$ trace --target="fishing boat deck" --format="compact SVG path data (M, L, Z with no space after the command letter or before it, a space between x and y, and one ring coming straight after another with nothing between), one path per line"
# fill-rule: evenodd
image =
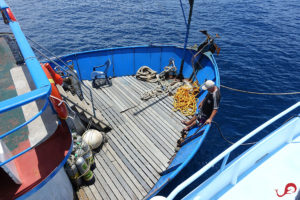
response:
M99 153L95 154L96 167L93 171L95 176L95 183L91 185L82 187L77 193L79 199L142 199L151 189L160 177L159 173L164 171L168 167L168 163L174 154L176 145L180 135L180 131L184 126L179 121L187 118L178 112L172 111L172 97L166 95L154 98L144 102L140 98L141 94L148 90L152 89L158 84L140 81L132 76L112 78L112 86L108 86L97 89L93 88L94 95L94 99L96 106L111 127L111 131L107 133L108 142L104 144ZM92 88L91 81L84 81L84 83Z

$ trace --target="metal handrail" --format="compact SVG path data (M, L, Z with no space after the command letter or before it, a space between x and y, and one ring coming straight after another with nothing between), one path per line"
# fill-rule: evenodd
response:
M83 83L81 79L78 78L76 73L72 71L72 69L68 66L69 65L60 58L54 54L50 51L40 45L27 36L26 35L27 39L28 39L34 43L34 44L38 46L42 49L46 51L56 58L58 60L62 62L63 64L68 70L65 69L55 61L47 56L38 49L33 47L33 49L37 51L39 53L45 58L49 61L53 63L65 73L68 75L69 75L73 76L76 80L80 82L80 85L82 85L87 89L89 90L90 99L92 104L94 118L95 116L96 118L95 109L93 98L93 93L91 89Z
M11 99L0 102L0 113L7 111L14 108L25 104L35 99L44 97L50 95L51 89L51 85L43 71L32 50L22 31L18 22L12 20L7 12L8 6L4 0L0 0L0 7L2 12L7 19L10 27L14 35L24 59L24 60L31 75L35 85L37 89L22 95L15 97Z
M18 126L13 129L12 129L4 134L0 135L0 139L2 139L7 136L23 127L28 124L30 123L43 113L45 109L46 109L49 102L48 98L46 101L46 102L43 107L42 110L41 110L33 117L29 120Z
M51 87L49 84L49 87L40 88L24 94L8 99L0 102L0 114L2 113L13 109L24 105L36 100L39 99L45 98L49 96L51 91Z
M225 167L230 153L246 141L252 137L271 124L287 114L300 106L300 100L299 102L290 107L284 111L280 113L263 124L255 129L251 132L242 138L226 150L220 154L206 165L183 182L179 185L168 195L167 199L170 200L175 198L177 194L181 192L181 191L206 172L216 164L223 159L223 161L221 169Z
M41 110L33 117L29 120L20 125L4 134L1 135L0 138L1 139L9 135L23 127L30 123L42 114L46 109L48 105L49 101L49 99L47 99L45 104L42 109L43 110ZM11 161L24 154L35 147L35 146L39 145L37 144L34 146L30 147L26 149L14 156L13 156L7 160L3 162L0 163L0 167Z
M49 102L48 98L51 92L51 85L48 79L42 69L22 31L20 27L18 22L9 18L10 17L6 11L9 7L4 0L0 0L0 7L8 21L10 27L14 35L19 47L32 78L37 89L27 93L8 99L4 101L0 102L0 114L16 108L22 106L38 99L46 99L46 102L42 110L40 111L33 117L29 120L0 136L0 139L6 137L16 131L25 126L34 120L44 112L47 107ZM34 147L30 147L5 161L0 163L0 167L1 166L22 155L27 152Z

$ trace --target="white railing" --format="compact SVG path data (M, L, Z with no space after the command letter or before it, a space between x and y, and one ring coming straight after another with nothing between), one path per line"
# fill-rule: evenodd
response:
M223 164L222 162L221 171L226 165L226 163L231 152L241 145L246 141L252 137L271 124L277 120L290 112L300 106L300 102L298 102L284 111L280 113L257 128L238 141L216 157L205 166L195 173L190 177L179 185L171 192L167 198L168 199L174 199L179 192L180 192L194 181L197 179L216 164L223 159Z

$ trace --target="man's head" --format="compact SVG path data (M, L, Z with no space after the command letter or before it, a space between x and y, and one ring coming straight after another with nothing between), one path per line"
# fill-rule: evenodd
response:
M209 92L213 92L215 87L215 83L211 80L207 80L202 87L203 90L208 90Z

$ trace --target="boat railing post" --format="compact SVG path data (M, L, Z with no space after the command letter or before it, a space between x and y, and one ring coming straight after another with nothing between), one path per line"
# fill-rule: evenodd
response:
M94 104L92 92L90 88L88 88L90 92L90 96L92 105L93 113L94 117L96 117ZM84 84L83 83L83 85L84 85Z
M223 159L222 164L220 168L220 171L223 171L227 163L228 159L230 155L230 153L228 153Z
M79 78L77 77L75 78L79 79L80 86L82 85L89 90L90 98L92 104L93 114L96 119L95 108L93 98L93 94L91 89L87 86L86 86L82 80L81 72L78 60L78 57L76 53L75 55L76 63L78 71ZM80 89L83 94L82 88L81 90L81 86L80 88Z

